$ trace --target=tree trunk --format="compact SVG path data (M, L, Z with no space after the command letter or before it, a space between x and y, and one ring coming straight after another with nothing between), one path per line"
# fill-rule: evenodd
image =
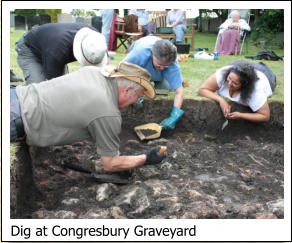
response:
M203 10L201 9L199 9L199 16L198 27L198 31L201 32L202 32L202 23L201 25L202 21L202 16Z

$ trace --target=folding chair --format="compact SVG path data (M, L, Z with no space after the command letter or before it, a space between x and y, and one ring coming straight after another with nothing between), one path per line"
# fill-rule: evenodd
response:
M125 52L127 53L129 48L134 41L142 37L142 32L138 32L138 17L134 15L127 15L129 16L125 16L123 20L118 20L116 23L117 26L119 26L115 32L116 35L120 42L116 49L118 49L122 46L124 46L126 50Z
M239 14L241 19L244 19L249 25L250 19L250 9L228 9L228 18L231 18L231 12L235 10L237 10ZM243 48L245 41L246 43L246 53L248 53L248 42L246 40L247 36L250 32L246 30L244 30L241 39L241 45L240 52L239 54L241 55ZM220 36L219 31L218 33L214 49L215 52L216 48L216 47Z

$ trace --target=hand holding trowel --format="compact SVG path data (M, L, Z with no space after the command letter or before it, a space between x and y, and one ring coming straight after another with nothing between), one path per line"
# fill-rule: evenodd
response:
M228 105L222 107L221 105L221 108L225 118L225 122L222 124L221 131L223 131L225 129L229 122L228 121L228 115L230 114L231 108L229 104L224 100L225 102L223 103Z

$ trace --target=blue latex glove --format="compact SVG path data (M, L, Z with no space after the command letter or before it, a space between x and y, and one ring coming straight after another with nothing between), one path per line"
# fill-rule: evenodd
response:
M171 116L163 120L160 124L161 126L162 124L163 129L174 129L176 124L176 123L184 113L184 111L174 106L170 115Z

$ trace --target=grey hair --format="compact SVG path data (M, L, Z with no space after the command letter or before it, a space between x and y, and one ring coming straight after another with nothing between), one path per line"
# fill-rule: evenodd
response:
M238 11L237 10L233 10L230 14L231 18L234 14L240 17L240 15Z
M158 60L162 62L169 62L171 63L175 61L177 57L177 50L176 46L169 41L167 40L160 40L156 41L152 49L152 55Z
M137 83L128 79L122 77L118 77L117 79L116 77L118 87L121 88L123 88L129 86L133 87L133 92L135 92L140 89L144 89L144 87Z

